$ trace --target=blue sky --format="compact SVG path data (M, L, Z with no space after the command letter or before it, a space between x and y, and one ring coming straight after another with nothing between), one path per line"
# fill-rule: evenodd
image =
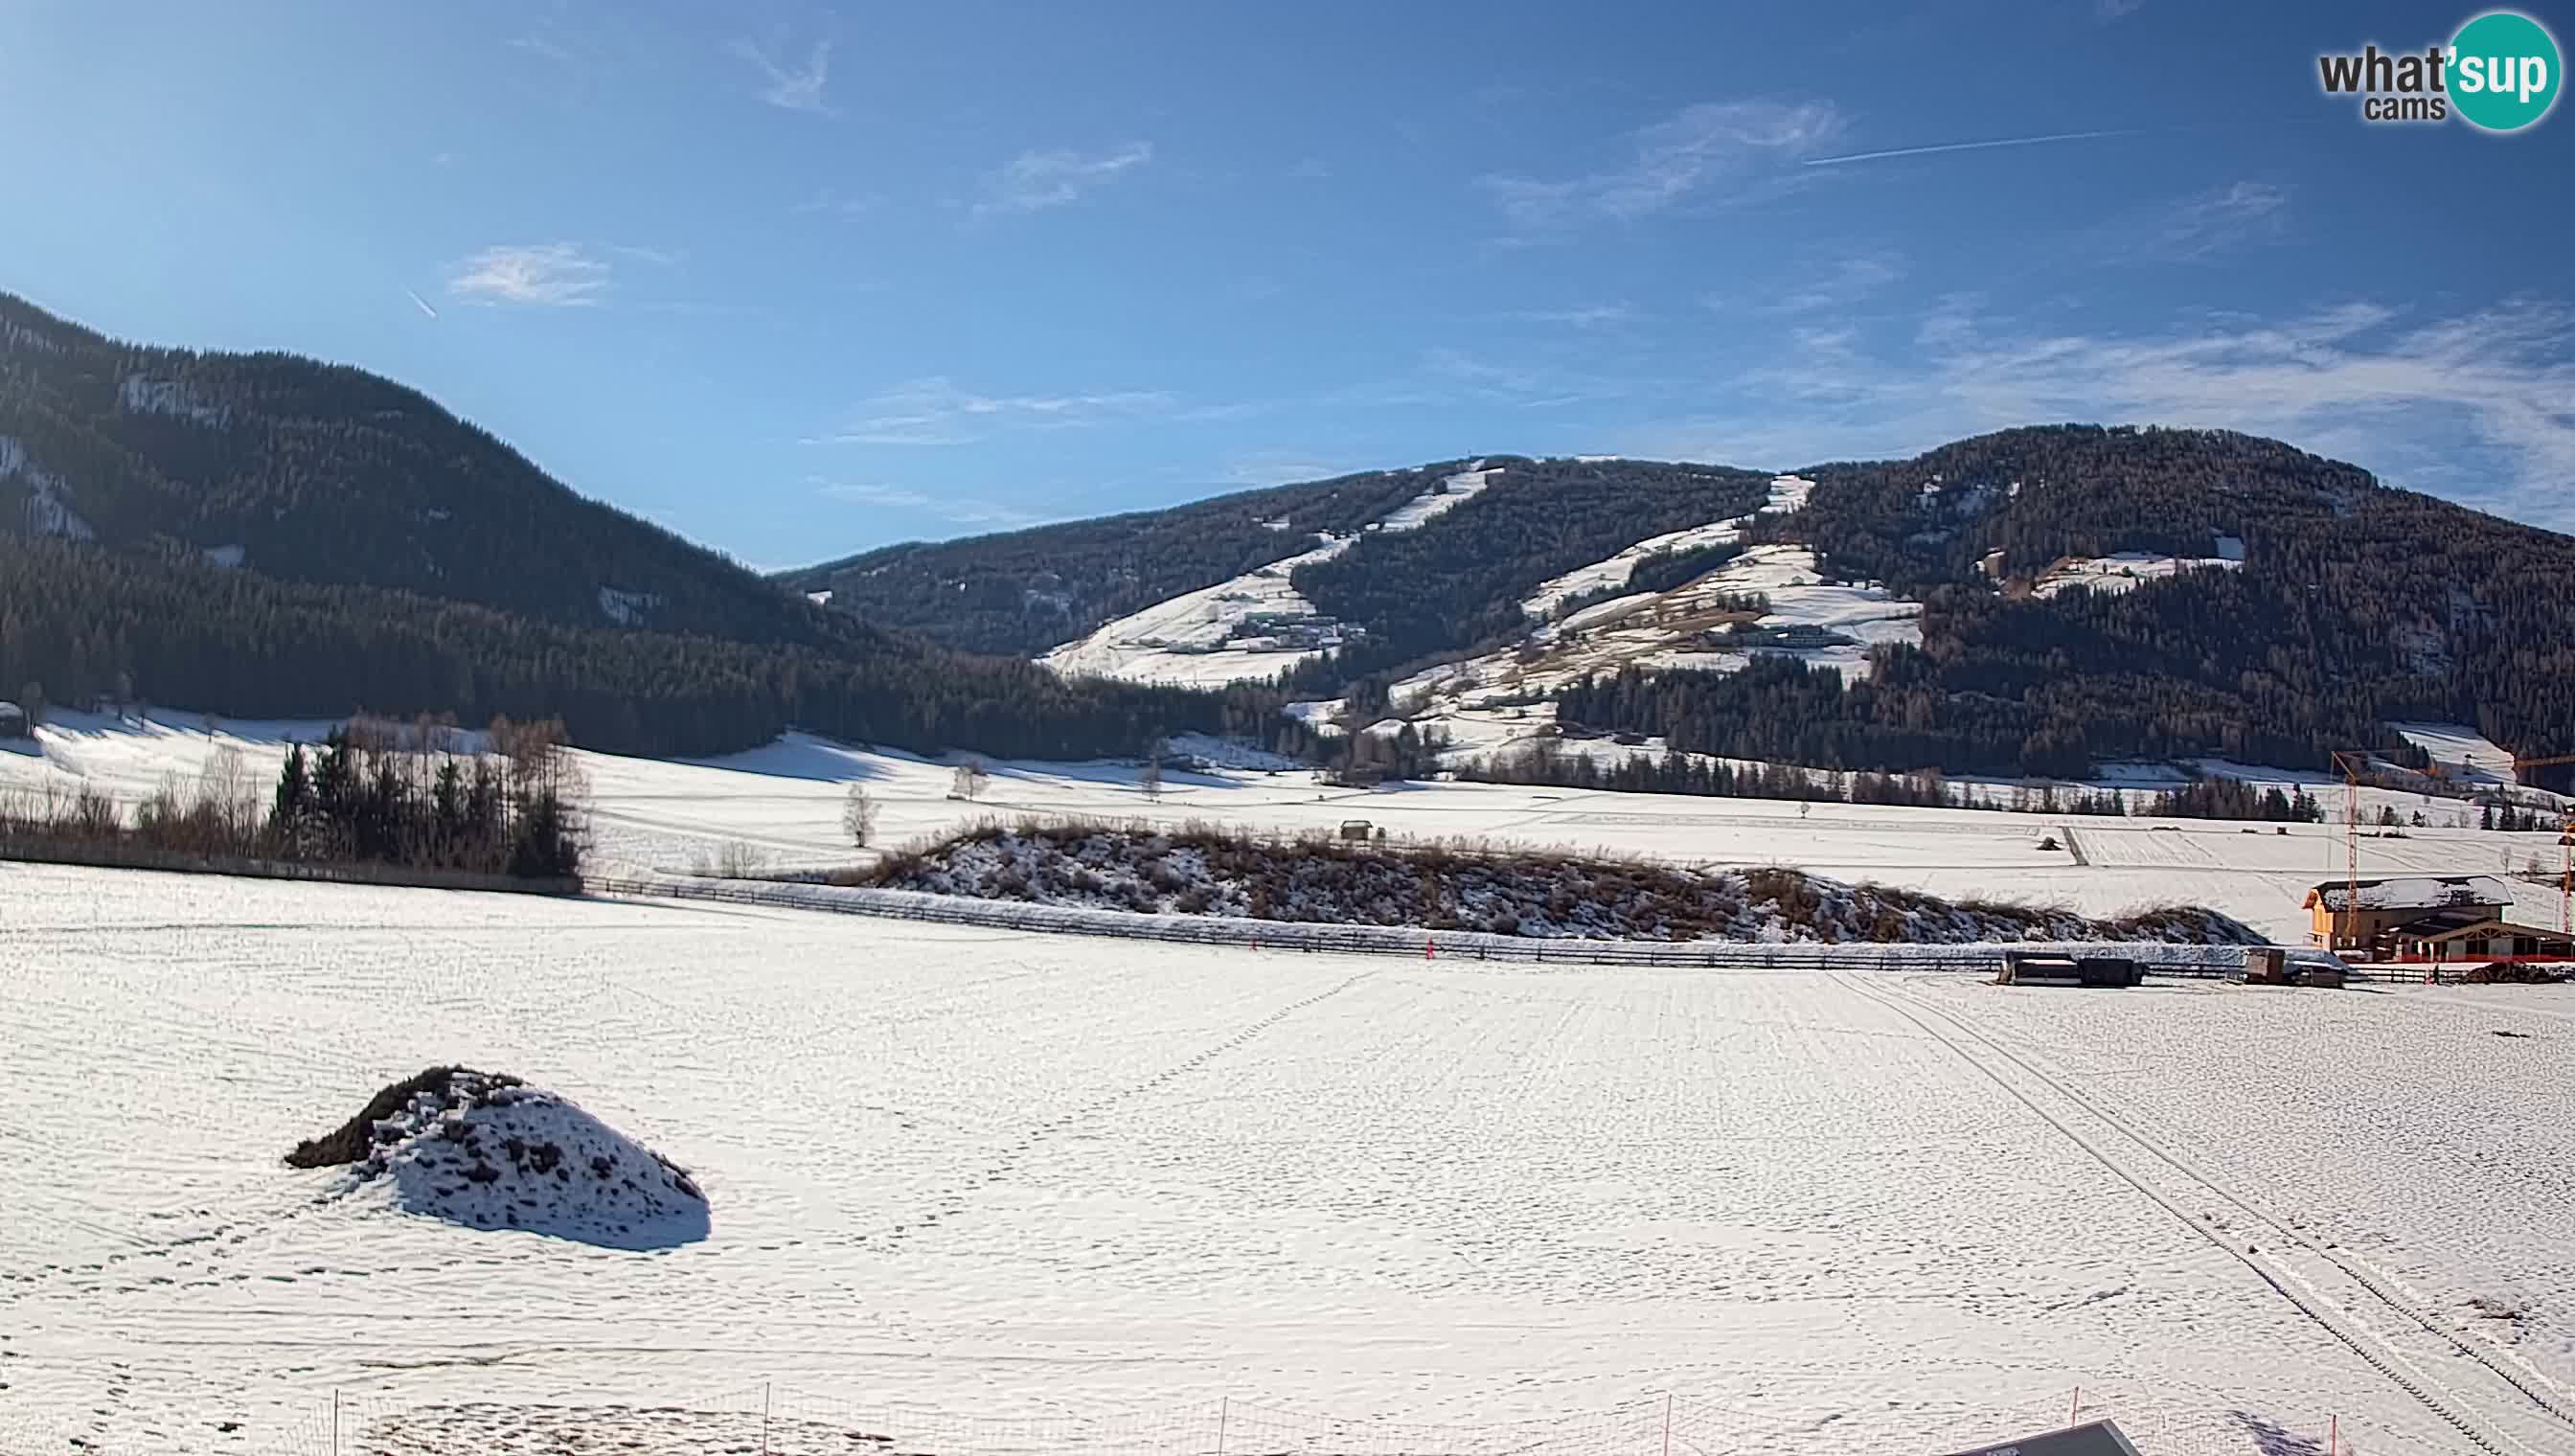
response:
M518 3L201 5L23 0L0 9L0 135L10 139L0 286L119 336L200 347L288 349L385 372L496 431L571 485L767 568L881 544L1174 503L1227 489L1476 453L1617 453L1767 467L1913 452L1990 427L2068 419L2224 426L2277 435L2405 484L2565 531L2575 527L2575 116L2506 137L2449 125L2372 127L2316 87L2317 52L2443 41L2471 12L2418 4L1987 3L913 6ZM2111 136L1844 161L1855 154L2078 132ZM2563 40L2575 14L2531 7Z

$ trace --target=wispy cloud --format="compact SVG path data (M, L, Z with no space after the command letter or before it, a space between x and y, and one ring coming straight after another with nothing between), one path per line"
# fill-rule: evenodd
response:
M2142 8L2145 0L2095 0L2094 12L2096 19L2105 24L2122 19Z
M1228 486L1253 489L1324 479L1351 472L1352 467L1327 462L1310 455L1274 452L1236 458L1226 463L1219 471L1219 479Z
M612 244L605 245L606 251L625 258L662 267L674 267L685 261L686 254L677 251L641 245Z
M1554 309L1511 310L1496 317L1505 322L1558 326L1585 330L1635 322L1644 316L1626 300Z
M819 495L846 503L916 513L963 526L987 526L1007 529L1037 524L1048 519L1004 504L886 484L837 482L814 476L808 480Z
M973 205L974 215L1023 214L1072 204L1088 193L1114 182L1153 159L1153 145L1140 141L1097 154L1063 150L1025 152L985 178L982 198Z
M2401 484L2559 530L2575 529L2575 499L2564 487L2575 475L2575 309L2556 301L2523 300L2451 318L2413 319L2381 304L2357 301L2274 320L2230 319L2148 333L2067 332L2030 327L1955 298L1926 313L1909 333L1872 342L1846 329L1796 331L1762 363L1706 386L1710 396L1734 401L1728 412L1624 443L1630 450L1784 466L1827 459L1905 455L1966 434L2050 420L2113 421L2245 430L2353 461Z
M613 286L613 267L576 243L562 242L546 244L489 246L459 263L446 285L449 296L472 303L551 307L587 307L602 304Z
M1889 251L1873 251L1846 255L1806 269L1777 296L1752 303L1753 311L1786 316L1848 309L1904 277L1905 259ZM1729 307L1733 301L1719 297L1707 299L1711 307Z
M883 195L875 193L846 194L832 187L824 187L790 209L791 214L799 216L817 216L855 217L873 211L884 203Z
M801 65L786 57L783 43L765 45L745 37L730 43L730 52L752 64L763 76L762 101L783 109L827 116L835 114L826 97L833 40L826 38L814 42Z
M2202 261L2249 244L2278 240L2286 234L2291 193L2284 187L2256 181L2239 181L2228 186L2183 199L2142 222L2127 240L2127 255L2159 261L2188 262Z
M1170 413L1178 401L1161 391L1119 391L1056 395L991 396L964 390L946 377L933 376L910 381L859 403L851 424L808 441L817 444L940 446L969 444L1004 430L1082 428Z
M1745 101L1694 105L1634 132L1629 139L1631 155L1614 166L1583 176L1548 181L1504 173L1478 178L1476 186L1494 201L1510 225L1527 233L1562 229L1590 220L1631 221L1678 206L1782 186L1781 167L1829 146L1845 128L1841 115L1829 103Z

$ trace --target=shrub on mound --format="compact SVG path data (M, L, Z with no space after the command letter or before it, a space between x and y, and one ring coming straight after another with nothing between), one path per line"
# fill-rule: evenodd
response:
M1972 900L1953 903L1900 887L1854 884L1780 866L1704 869L1567 851L1446 842L1391 844L1323 836L1270 837L1204 823L1171 825L1033 820L1010 826L989 823L883 860L867 882L904 890L1138 912L1476 931L1540 938L1916 943L2139 940L2257 944L2262 937L2230 917L2198 907L2164 907L2115 921L2091 920L2068 909Z
M460 1066L432 1067L415 1076L380 1090L355 1117L330 1133L300 1142L284 1159L290 1167L309 1168L355 1164L369 1157L375 1148L374 1130L411 1105L416 1097L426 1094L447 1102L455 1078L461 1075L478 1078L488 1087L520 1085L516 1078L472 1071Z
M383 1088L350 1123L299 1145L285 1160L296 1168L347 1167L339 1196L378 1192L393 1208L488 1230L515 1229L619 1248L659 1248L706 1237L710 1224L705 1196L688 1172L559 1095L509 1076L447 1065Z

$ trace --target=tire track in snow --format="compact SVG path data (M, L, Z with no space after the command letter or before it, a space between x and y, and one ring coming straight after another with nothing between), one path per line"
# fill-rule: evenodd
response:
M1379 966L1352 974L1325 989L1281 1006L1218 1041L1148 1077L1027 1128L1003 1145L991 1162L940 1197L931 1208L876 1235L860 1238L860 1244L899 1242L968 1209L977 1194L1012 1175L1035 1154L1079 1124L1135 1098L1157 1090L1229 1052L1238 1049L1292 1016L1381 973Z
M2153 1154L2156 1150L2119 1122L2067 1093L2061 1084L1976 1033L1946 1012L1893 992L1868 986L1857 977L1837 971L1836 978L1853 993L1910 1022L1932 1040L1967 1063L2111 1173L2224 1254L2245 1267L2320 1330L2353 1353L2480 1451L2502 1456L2510 1447L2540 1456L2549 1449L2487 1431L2454 1408L2459 1393L2415 1367L2372 1330L2355 1331L2327 1312L2321 1290L2304 1296L2289 1284L2299 1277L2269 1263L2206 1226L2145 1175L2128 1167L1973 1051L1961 1039L1971 1035L2017 1069L2120 1136ZM2543 1412L2563 1420L2563 1413L2519 1382L2484 1365ZM2201 1192L2242 1207L2231 1195L2166 1159ZM1948 1025L1958 1036L1944 1035L1925 1015Z
M2252 1220L2268 1228L2279 1241L2296 1246L2341 1273L2379 1303L2448 1346L2455 1353L2479 1363L2557 1421L2575 1428L2575 1409L2533 1386L2556 1384L2535 1369L2510 1370L2400 1294L2392 1291L2364 1268L2224 1186L2084 1092L2035 1065L1986 1032L1926 1002L1899 984L1882 987L1991 1050L2118 1132L2126 1140Z

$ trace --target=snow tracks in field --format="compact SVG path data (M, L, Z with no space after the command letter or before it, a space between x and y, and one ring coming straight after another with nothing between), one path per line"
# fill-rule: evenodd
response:
M1894 984L1844 977L1847 988L1902 1018L1962 1059L2110 1173L2244 1267L2271 1291L2478 1449L2491 1453L2563 1451L2575 1440L2575 1403L2554 1383L2507 1354L2479 1347L2444 1328L2438 1317L2391 1288L2336 1247L2228 1189L2182 1153L2155 1140L2104 1103L1968 1022Z

